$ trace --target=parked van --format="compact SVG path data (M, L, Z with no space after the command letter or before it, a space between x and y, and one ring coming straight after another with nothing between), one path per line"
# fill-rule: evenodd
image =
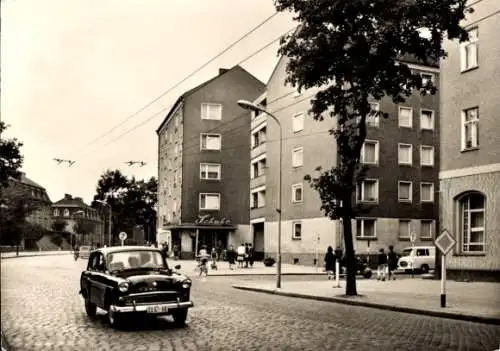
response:
M413 247L408 247L403 249L402 255L398 261L398 270L402 270L406 272L411 272L412 269L421 271L423 274L428 273L430 269L435 270L435 252L436 248L433 246L415 246Z

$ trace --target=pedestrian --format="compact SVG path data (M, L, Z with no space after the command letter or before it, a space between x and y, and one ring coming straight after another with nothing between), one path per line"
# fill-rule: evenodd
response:
M173 245L173 247L174 259L177 260L179 259L179 246L177 243Z
M245 268L248 268L249 260L249 253L248 255L249 249L249 243L246 243L244 244L245 248L245 257L244 255Z
M254 249L251 243L249 243L248 246L248 261L250 265L251 268L253 268L254 260Z
M330 246L328 246L327 251L324 258L324 262L325 270L327 274L328 280L332 280L335 272L335 263L337 258L335 254L333 252L333 248Z
M230 270L233 270L233 266L235 263L236 253L233 246L231 244L228 250L227 249L226 255L228 262Z
M394 281L396 278L394 272L397 268L397 263L398 259L396 254L393 249L394 249L393 245L389 245L388 262L388 280L392 279L390 278L392 277Z
M385 278L387 266L387 256L382 247L379 251L378 258L377 280L385 281Z
M164 243L163 241L161 250L163 255L164 255L165 259L168 258L168 245L165 241Z
M237 256L238 268L243 268L243 264L245 259L246 250L244 245L242 242L237 248Z

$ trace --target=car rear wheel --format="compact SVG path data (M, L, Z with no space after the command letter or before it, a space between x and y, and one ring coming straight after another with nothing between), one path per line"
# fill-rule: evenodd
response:
M427 264L423 264L421 267L421 270L423 274L427 274L429 271L429 266Z
M94 303L91 303L87 298L85 301L85 310L88 316L93 319L96 315L97 307Z
M188 310L189 309L179 309L175 311L174 311L172 315L174 322L176 325L181 326L185 324L187 318Z

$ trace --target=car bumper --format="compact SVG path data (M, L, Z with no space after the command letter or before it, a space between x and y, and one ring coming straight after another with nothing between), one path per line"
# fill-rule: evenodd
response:
M109 308L114 312L121 313L130 313L141 312L148 313L148 308L159 306L165 309L168 309L168 312L164 312L156 313L154 314L167 314L171 312L169 311L180 309L190 308L194 306L193 301L187 301L183 302L162 303L152 304L134 304L131 306L119 306L113 305Z

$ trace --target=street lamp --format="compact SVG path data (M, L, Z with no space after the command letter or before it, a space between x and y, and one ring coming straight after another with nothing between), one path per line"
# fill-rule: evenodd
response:
M109 206L109 213L108 232L108 246L111 246L111 238L112 220L112 208L110 204L105 201L101 200L96 200L96 202L98 202L104 205ZM104 246L102 241L100 245Z
M264 113L268 115L275 121L279 128L279 170L278 193L278 207L276 210L278 214L278 240L277 269L276 286L279 290L281 287L281 239L282 205L282 141L283 143L282 134L282 129L281 124L278 118L264 108L258 106L251 102L244 100L238 100L237 102L239 106L247 110Z

